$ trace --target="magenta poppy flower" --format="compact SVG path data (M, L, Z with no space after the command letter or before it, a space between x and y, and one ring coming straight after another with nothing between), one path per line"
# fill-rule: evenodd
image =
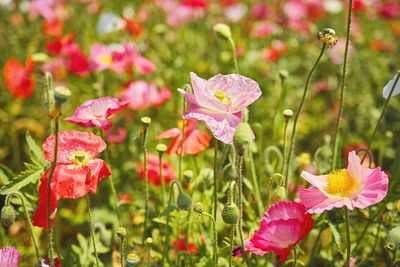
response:
M363 166L359 157L353 151L348 154L348 165L347 169L336 170L326 175L322 175L316 176L304 171L301 173L301 177L313 185L308 189L300 188L298 194L308 213L321 213L326 210L330 210L334 208L340 208L344 206L351 210L358 208L366 208L383 200L387 193L388 189L388 176L379 168L370 169Z
M307 214L304 206L300 203L292 201L280 201L271 206L264 214L259 227L250 240L246 240L245 245L246 251L261 256L267 253L272 252L279 256L279 261L285 261L290 253L292 248L307 236L313 226L313 220L311 215Z
M18 267L19 263L20 253L13 247L2 247L4 248L0 249L0 266L5 267Z
M117 98L109 97L102 97L95 99L89 100L84 103L78 107L72 117L65 118L65 121L78 124L79 125L86 128L93 127L97 127L104 130L108 130L112 127L112 123L107 119L120 112L128 103L124 101L120 102Z
M248 78L238 74L223 75L219 74L207 80L198 77L195 73L191 73L191 81L193 90L193 94L180 89L178 89L181 94L183 94L188 105L187 111L182 118L187 119L191 118L203 121L213 134L215 138L227 144L232 144L234 132L237 125L242 122L242 112L248 106L259 98L262 94L258 84L254 81Z
M107 176L111 175L111 171L103 160L95 157L106 148L105 142L98 136L92 133L70 130L68 131L62 131L58 133L59 140L57 162L51 182L51 199L50 208L52 221L53 222L59 199L76 199L85 195L89 192L96 192L98 183ZM39 202L32 219L33 225L47 229L47 198L48 178L50 169L42 176L39 188ZM43 145L44 155L47 161L54 161L54 150L55 134L46 139Z
M122 93L121 98L129 103L129 107L135 110L140 110L145 109L151 107L158 107L167 100L171 98L171 93L168 88L164 86L159 89L157 89L155 82L147 82L142 80L139 80L128 83L126 87L127 89Z

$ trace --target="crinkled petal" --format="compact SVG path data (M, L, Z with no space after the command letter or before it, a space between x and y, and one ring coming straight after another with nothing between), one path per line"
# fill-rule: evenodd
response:
M362 189L358 196L354 200L354 205L358 208L365 208L377 203L383 200L387 193L389 180L387 175L383 172L378 167L367 177L365 181Z
M0 266L3 267L18 267L19 264L20 254L14 247L2 247L4 248L0 249Z
M196 100L199 104L200 106L216 111L225 111L225 107L214 95L214 91L219 89L217 88L213 88L210 90L209 88L208 81L201 78L196 75L195 73L191 72L190 74L193 92Z

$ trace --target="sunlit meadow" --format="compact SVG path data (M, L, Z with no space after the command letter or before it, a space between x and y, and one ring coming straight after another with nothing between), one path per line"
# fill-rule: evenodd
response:
M94 0L0 0L0 205L1 211L0 242L0 267L33 266L108 266L121 267L144 266L267 266L345 266L400 266L400 183L400 158L398 137L400 132L400 0L146 0L140 1Z

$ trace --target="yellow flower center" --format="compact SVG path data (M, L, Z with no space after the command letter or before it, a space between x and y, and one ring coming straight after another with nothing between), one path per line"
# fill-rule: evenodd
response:
M186 126L186 122L183 120L179 120L177 124L178 128L181 129L182 129L185 124Z
M106 55L101 55L98 57L98 61L102 63L103 64L110 64L112 63L112 59L111 55L104 54Z
M88 152L80 150L79 151L75 151L70 154L69 159L74 165L74 167L79 168L80 168L84 167L88 165L92 159L92 155Z
M325 189L326 192L332 195L336 196L345 197L349 197L352 193L356 191L358 187L358 184L356 180L350 175L346 169L339 169L341 170L336 170L332 172L327 175L327 186Z
M231 104L232 103L232 99L230 97L226 96L224 92L220 90L216 90L214 93L214 95L222 104L227 105Z

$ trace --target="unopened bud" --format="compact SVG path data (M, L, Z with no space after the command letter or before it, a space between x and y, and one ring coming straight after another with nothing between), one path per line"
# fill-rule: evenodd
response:
M226 204L223 209L221 215L223 219L223 221L227 224L237 224L239 220L240 213L238 208L236 204L234 203L230 203L232 204Z
M150 244L149 245L153 243L153 239L150 237L149 236L146 240L146 244Z
M332 29L330 28L326 28L324 29L318 33L318 38L322 43L331 46L329 47L333 47L336 44L338 40L336 36L336 32Z
M194 174L192 170L185 170L183 173L183 177L186 178L184 179L188 181L192 179Z
M152 121L150 117L142 117L141 119L141 123L142 123L144 127L148 127L151 123L151 121Z
M293 111L290 109L286 109L283 111L283 115L286 121L289 121L293 116Z
M129 253L126 258L128 266L131 267L138 266L136 265L140 262L140 258L137 254L133 253Z
M182 192L178 195L177 200L177 205L179 209L184 210L188 210L192 208L192 199L187 193L183 192Z
M62 86L56 86L54 90L54 98L57 105L60 105L64 103L68 100L71 95L71 91L67 88Z
M272 198L273 202L281 201L285 199L286 197L286 191L285 187L281 186L277 187L272 193Z
M1 223L2 223L4 227L8 227L14 222L16 218L16 214L15 210L12 205L5 205L1 210Z
M233 139L233 143L237 153L241 156L243 156L246 148L251 142L253 138L253 134L249 124L241 122L236 128Z
M196 202L193 206L193 211L199 214L202 214L204 211L204 204L200 202Z
M232 35L230 27L228 25L221 23L219 23L213 26L213 30L216 36L219 38L223 39L228 40L233 37L232 36Z
M399 247L400 243L400 226L397 226L389 231L387 235L385 246L387 249L392 250L393 250Z
M123 227L118 227L116 230L116 232L117 236L121 239L125 238L126 234L127 233L125 228Z
M279 76L281 80L284 80L288 78L289 76L289 74L287 70L280 70L279 72Z
M157 146L156 144L156 149L159 153L163 153L167 150L167 146L164 144L158 144Z

